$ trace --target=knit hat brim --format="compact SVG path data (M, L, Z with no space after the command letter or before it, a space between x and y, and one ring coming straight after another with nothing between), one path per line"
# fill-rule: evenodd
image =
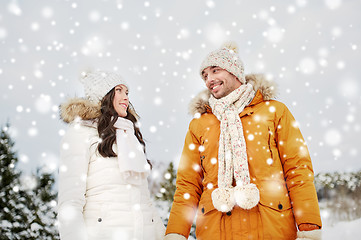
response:
M238 78L239 81L243 84L246 82L244 72L244 67L242 62L237 54L238 52L237 44L233 42L227 42L221 48L214 51L207 55L207 56L203 61L200 68L200 74L203 79L202 75L204 70L209 67L216 66L220 67L226 70Z

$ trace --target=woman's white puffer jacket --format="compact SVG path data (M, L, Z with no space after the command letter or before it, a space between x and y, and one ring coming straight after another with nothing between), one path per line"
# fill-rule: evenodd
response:
M156 210L151 202L147 178L143 179L140 184L134 185L126 182L119 169L117 157L103 158L97 151L98 133L94 122L74 118L61 142L61 153L59 169L59 176L58 215L60 236L62 240L111 240L120 239L157 240L163 238L165 230L164 226ZM62 117L65 122L68 113L62 109ZM113 150L117 153L114 145Z

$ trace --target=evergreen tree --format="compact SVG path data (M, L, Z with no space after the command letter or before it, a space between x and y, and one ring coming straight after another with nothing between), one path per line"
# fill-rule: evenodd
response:
M14 144L11 140L7 132L8 128L9 127L5 127L0 133L0 194L0 209L3 209L0 213L0 221L1 226L0 231L0 235L1 239L11 239L13 234L21 234L22 230L19 222L23 222L25 220L21 213L24 206L23 204L24 200L25 192L20 189L20 172L15 167L18 161L16 153L11 150Z
M173 202L173 197L175 192L176 186L175 187L176 179L176 171L175 171L173 163L171 162L168 166L168 168L164 171L163 175L163 179L161 181L159 185L160 186L158 191L155 195L155 199L157 200L155 204L159 212L162 217L163 222L167 227L169 213Z
M165 209L165 206L167 206L168 210L166 214L162 214L162 216L170 216L169 215L174 199L174 194L176 190L176 170L175 170L173 162L170 162L167 169L166 170L163 175L164 179L165 180L160 183L160 189L158 193L155 198L159 201L156 203ZM190 233L190 238L188 239L195 239L195 223L193 223ZM168 221L168 217L164 220L164 224L167 225Z
M55 213L54 209L56 193L53 189L54 179L52 175L43 173L38 170L33 178L26 178L23 173L16 168L18 161L16 152L12 150L14 143L11 139L8 133L8 126L0 130L0 210L0 239L29 239L33 240L38 239L59 239L55 224ZM31 188L28 181L32 179L34 183Z
M56 200L57 194L53 188L55 181L53 174L49 173L44 173L39 169L37 169L36 173L33 177L35 180L36 184L35 188L29 190L27 195L28 207L31 213L30 222L30 235L32 237L27 239L60 239L57 232L56 219L56 210L55 212Z
M160 189L158 194L157 192L156 199L159 200L166 201L170 203L169 210L170 212L170 208L173 201L173 197L175 192L176 186L176 171L174 168L173 162L170 162L167 169L166 170L163 175L164 179L165 180L160 183Z

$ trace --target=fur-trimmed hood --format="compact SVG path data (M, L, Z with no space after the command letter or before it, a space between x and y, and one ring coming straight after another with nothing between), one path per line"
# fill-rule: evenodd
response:
M86 99L80 98L72 98L67 101L63 104L60 105L60 117L64 122L69 123L73 121L78 118L84 120L93 120L99 117L101 113L100 108L100 104L97 104L93 103Z
M275 82L267 79L266 78L263 74L249 74L247 75L246 76L246 82L252 84L255 92L259 90L265 101L270 100L276 97L277 93L277 87ZM211 94L209 90L207 89L202 91L192 99L189 105L189 113L192 115L197 114L195 113L201 114L206 113L209 108L209 99Z

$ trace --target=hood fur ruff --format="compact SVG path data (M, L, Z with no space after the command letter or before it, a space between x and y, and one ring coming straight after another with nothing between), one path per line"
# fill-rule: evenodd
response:
M250 75L246 75L246 82L252 84L255 92L259 90L263 97L263 100L267 101L275 98L277 94L277 87L275 82L270 80L267 80L265 76L262 74L248 74ZM192 99L189 105L189 112L193 117L195 113L201 114L207 112L207 108L209 108L209 98L211 94L209 90L207 89L201 92Z
M60 106L60 117L64 122L69 123L75 120L76 119L89 120L93 120L99 117L101 113L100 110L100 104L97 104L93 103L86 99L80 98L72 98Z

